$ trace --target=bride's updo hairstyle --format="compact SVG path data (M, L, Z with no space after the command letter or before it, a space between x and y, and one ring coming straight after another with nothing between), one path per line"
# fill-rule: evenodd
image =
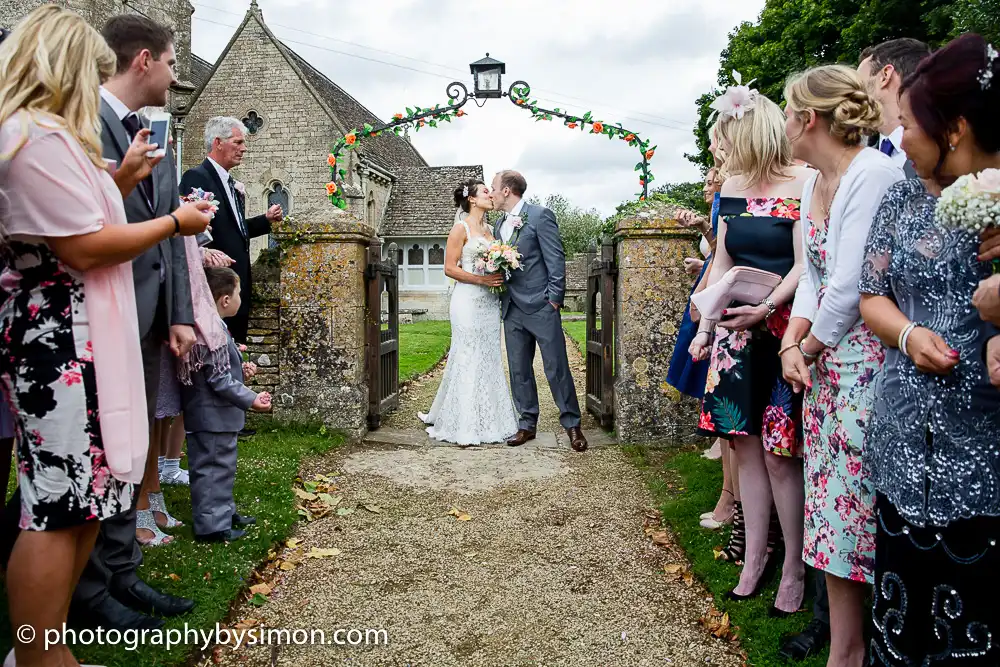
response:
M855 70L842 65L825 65L810 69L790 77L787 82L784 91L787 107L801 116L810 110L828 123L830 134L847 146L860 145L864 135L876 133L882 121L882 105L870 95Z
M471 208L471 201L476 195L478 187L485 184L482 180L476 179L470 179L459 184L454 191L454 200L456 207L460 208L464 213L469 213Z

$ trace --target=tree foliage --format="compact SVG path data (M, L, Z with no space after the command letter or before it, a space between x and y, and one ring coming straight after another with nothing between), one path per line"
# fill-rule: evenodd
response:
M756 78L754 86L763 94L776 102L781 103L784 84L789 75L815 65L833 63L857 64L859 54L865 47L890 39L905 37L920 39L936 47L962 32L975 31L996 43L1000 38L1000 0L768 0L757 21L743 23L730 33L728 45L721 54L718 78L712 90L696 100L700 119L694 130L698 151L685 157L705 169L713 161L708 151L709 105L720 90L731 83L731 71L740 71L745 82Z
M596 209L585 210L573 205L565 196L558 194L548 195L543 204L538 197L529 197L528 202L537 205L543 205L553 211L557 220L566 255L570 257L579 253L586 251L591 242L599 240L604 222L600 214Z
M670 200L685 208L707 215L709 212L709 205L705 203L704 199L702 182L683 182L681 183L669 183L659 187L654 190L654 194L661 194L666 196Z

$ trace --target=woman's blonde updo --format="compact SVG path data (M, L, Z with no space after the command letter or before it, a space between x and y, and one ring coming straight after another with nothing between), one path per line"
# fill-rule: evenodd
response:
M829 123L831 135L847 145L856 145L861 143L864 134L874 133L880 127L882 120L882 106L866 89L855 70L842 65L826 65L812 68L789 78L783 93L788 107L799 114L811 110Z
M791 146L784 129L784 114L775 103L761 94L755 97L754 108L745 112L742 118L721 118L713 128L720 145L730 147L720 167L719 175L724 181L737 174L744 178L743 187L747 190L765 183L771 183L789 179L788 172L793 163Z

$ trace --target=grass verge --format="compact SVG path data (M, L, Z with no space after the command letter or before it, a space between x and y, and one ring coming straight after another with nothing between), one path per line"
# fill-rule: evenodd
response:
M758 667L787 667L788 663L777 655L783 635L801 631L812 617L808 611L786 619L771 618L767 612L774 602L778 581L776 575L759 597L746 601L729 601L724 595L738 584L739 568L725 561L715 559L713 547L727 543L729 531L710 531L699 527L700 514L715 507L722 484L722 468L720 462L701 458L701 450L664 451L631 446L625 449L645 473L656 503L661 510L664 521L670 526L692 564L692 571L715 597L715 606L721 611L728 613L748 657L748 664ZM827 659L825 652L795 665L799 667L824 667ZM805 607L811 610L811 599L807 598Z
M449 348L451 334L449 321L424 321L400 326L399 383L405 383L430 371L443 357Z
M562 324L563 328L576 343L581 355L586 356L586 321L564 321Z
M194 542L192 533L190 495L187 487L164 487L165 497L171 513L185 523L184 527L170 531L176 538L172 544L143 550L144 561L139 573L146 582L159 590L196 600L196 607L188 615L168 620L167 627L183 630L185 622L189 628L209 631L225 619L234 601L244 593L249 575L266 559L269 548L290 536L298 516L292 489L303 458L322 454L340 445L343 438L318 426L282 425L269 420L256 420L257 435L240 442L235 494L238 511L257 517L257 524L249 528L247 536L228 545ZM123 645L112 646L73 646L73 653L81 663L105 665L109 667L142 667L184 665L188 663L193 646L173 647L169 652L162 646L140 646L136 651L127 651ZM0 645L5 655L12 643L5 586L0 593Z

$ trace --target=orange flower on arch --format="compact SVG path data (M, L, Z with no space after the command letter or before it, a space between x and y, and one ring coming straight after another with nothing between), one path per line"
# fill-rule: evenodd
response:
M328 155L328 163L329 167L333 168L336 166L337 160L336 156L332 153Z
M570 123L566 126L570 129L574 129L577 127L577 123L573 122L575 123Z
M646 184L645 179L640 179L639 181L640 185L644 186Z
M465 115L466 115L464 111L465 110L460 109L456 111L456 117L461 117Z
M393 118L397 120L401 120L403 118L403 114L401 113L398 113L394 114Z
M328 196L332 196L332 195L336 194L338 188L335 182L330 182L326 184L326 191Z
M647 150L644 156L647 161L652 159L654 155L654 150L652 149L648 149L650 150Z
M421 120L419 121L418 122L418 126L422 127L425 126L425 121Z
M353 145L356 143L357 139L356 135L352 132L344 137L344 139L347 145Z
M525 103L526 102L522 99L519 99L515 102L519 105L524 105Z
M595 122L594 124L593 122L593 133L603 133L604 128L603 123L599 122Z
M630 142L634 141L637 137L635 135L630 133L631 134L627 134L624 138L625 141Z

